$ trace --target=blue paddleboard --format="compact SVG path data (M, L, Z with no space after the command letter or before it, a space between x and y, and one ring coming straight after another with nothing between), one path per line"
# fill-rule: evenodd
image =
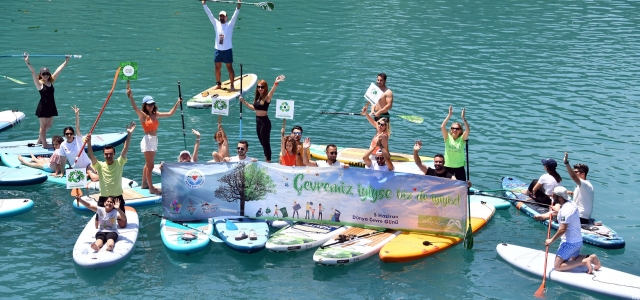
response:
M269 228L267 223L263 220L244 218L240 218L236 219L218 219L214 220L214 224L217 235L221 238L226 245L234 250L245 253L254 253L260 251L265 248L266 243L269 237ZM255 233L255 239L250 238L251 233ZM244 232L245 236L240 236L240 231Z
M47 180L47 175L44 171L30 168L26 167L18 167L12 168L4 166L0 166L0 186L20 186L33 185L42 183Z
M4 111L0 111L0 131L6 130L11 128L21 121L25 117L25 113L15 110L6 110Z
M0 199L0 218L9 217L19 215L25 213L29 211L33 208L34 204L33 200L27 199Z
M208 245L210 241L208 235L213 235L213 223L212 219L192 222L181 222L188 226L185 226L162 218L160 227L160 231L163 243L168 249L174 252L184 254L189 254L196 253L205 249Z
M40 144L36 144L36 140L26 140L24 141L0 142L0 152L3 153L15 154L23 156L30 156L31 153L35 156L52 156L54 149L52 148L48 148L46 149L42 148ZM127 132L103 134L96 134L92 135L92 149L95 151L102 151L106 145L118 146L126 140ZM50 137L47 141L48 145L52 145Z

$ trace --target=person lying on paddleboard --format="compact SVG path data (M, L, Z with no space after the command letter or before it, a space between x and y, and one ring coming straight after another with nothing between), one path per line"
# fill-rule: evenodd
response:
M231 157L225 157L224 160L226 162L257 162L257 159L247 156L247 153L249 149L249 145L247 141L243 140L242 140L238 142L237 147L237 151L238 155Z
M366 113L369 103L367 102L361 111L361 115L364 115L372 126L376 129L376 133L372 139L370 145L370 149L373 149L372 153L376 153L380 148L376 146L381 135L386 135L387 137L383 142L384 148L389 149L388 143L388 139L391 134L391 130L388 118L380 118L376 120L372 117Z
M222 162L226 158L230 157L229 150L228 140L221 124L221 115L218 118L218 129L214 135L214 139L218 145L218 151L214 151L212 154L213 160L208 162Z
M206 0L202 0L201 2L206 13L216 32L215 45L215 51L214 60L215 66L216 88L221 89L221 69L222 63L225 63L230 79L230 90L235 91L234 81L235 75L232 63L233 63L232 40L234 27L241 7L241 0L238 0L235 12L234 13L229 21L227 21L227 14L224 10L219 12L219 20L215 19L210 10L206 4Z
M380 89L383 93L379 99L375 106L372 107L371 113L375 119L376 122L382 118L386 118L388 123L390 120L390 116L389 112L392 107L393 103L393 92L389 89L386 86L387 75L384 73L379 73L377 77L377 84Z
M304 152L302 156L304 164L309 167L337 167L348 168L349 165L340 162L336 160L337 158L337 146L333 144L327 145L325 151L327 160L313 161L309 161L307 153L309 152L309 148L311 144L310 138L305 138L303 145Z
M51 156L52 157L36 157L31 153L31 159L28 161L24 158L18 154L18 158L22 164L26 165L33 168L43 169L45 172L54 173L48 175L56 177L62 177L66 174L62 171L62 167L60 163L60 144L64 141L62 137L57 135L52 137L52 143L55 150Z
M72 108L75 114L75 123L76 127L75 132L72 127L67 127L63 130L66 140L61 143L60 148L61 157L60 158L60 163L63 167L67 164L72 168L81 168L85 169L89 179L94 182L99 180L99 177L95 170L91 165L91 161L87 155L83 148L83 138L80 129L80 124L79 109L74 105ZM79 157L77 155L81 153Z
M388 143L388 136L385 134L381 134L377 140L376 146L370 148L368 152L363 156L363 160L365 164L365 169L369 169L381 171L393 171L394 167L390 157L390 153L383 145ZM371 159L375 150L375 149L379 149L375 153L375 157L376 163L373 163Z
M535 201L543 204L550 205L552 204L552 196L554 188L560 185L562 179L556 170L557 163L554 159L550 158L546 158L541 160L541 161L546 172L545 174L541 175L539 179L534 179L529 186L526 194L530 197Z
M444 155L445 159L445 168L448 172L453 174L457 180L466 181L465 162L465 149L467 140L470 132L470 128L465 116L466 108L462 108L461 117L464 123L464 127L458 122L453 122L448 133L446 129L447 124L453 113L453 109L450 105L447 117L444 120L440 127L442 135L444 139L445 147L445 151Z
M120 200L110 197L105 200L104 207L99 207L89 203L81 199L80 195L76 195L76 200L89 209L97 213L96 218L98 222L98 230L95 236L96 241L90 245L92 249L98 251L106 244L106 251L112 251L118 238L117 224L116 219L126 221L126 215L120 207Z
M557 219L560 225L556 233L550 238L545 240L545 245L548 246L561 237L561 242L557 252L553 268L557 271L567 271L583 265L588 268L587 274L592 274L593 270L599 270L602 266L600 261L595 254L585 255L580 255L580 251L583 244L581 232L580 217L577 206L573 202L568 200L569 196L567 190L562 186L558 186L553 189L552 196L554 202L560 204L560 208L557 214ZM533 219L540 220L544 220L541 215L536 215ZM557 213L551 209L552 214Z

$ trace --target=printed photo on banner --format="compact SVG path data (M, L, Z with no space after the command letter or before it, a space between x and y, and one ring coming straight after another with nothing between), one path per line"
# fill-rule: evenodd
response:
M86 187L87 181L87 177L85 171L87 170L83 169L66 169L66 177L67 189L79 188L83 188Z
M216 96L211 96L212 104L212 114L217 115L229 116L229 101L228 99L222 100L223 99L218 99L216 94Z
M290 100L282 100L278 99L277 101L276 99L276 118L285 119L293 119L294 113L294 101Z
M374 106L376 105L383 93L379 87L373 83L372 82L364 95L365 99L369 102Z

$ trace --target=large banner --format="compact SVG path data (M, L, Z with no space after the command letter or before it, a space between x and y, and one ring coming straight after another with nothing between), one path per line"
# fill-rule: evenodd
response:
M164 163L162 178L164 215L170 219L182 221L199 220L214 217L243 215L256 218L295 220L307 220L315 223L357 225L365 225L464 237L467 217L467 188L465 182L429 176L354 168L345 169L336 168L290 167L259 162L246 164L240 163Z

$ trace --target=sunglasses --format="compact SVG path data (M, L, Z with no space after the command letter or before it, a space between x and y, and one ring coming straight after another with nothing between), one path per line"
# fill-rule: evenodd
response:
M461 128L453 127L449 128L452 130L461 130Z
M300 132L293 132L293 135L297 136L301 136L303 134Z
M583 173L583 172L576 170L573 171L576 173Z
M67 136L71 136L75 134L71 132L70 132L65 132L66 137Z
M257 89L263 89L266 87L264 86L259 85L258 84Z
M379 161L384 161L384 157L376 157L376 160Z
M378 123L379 126L385 127L387 124L385 123Z
M328 154L333 155L337 155L337 152L335 151L331 151L333 152L328 152Z
M41 76L51 76L51 74L49 73L42 73Z
M243 147L237 147L237 150L239 151L243 151L246 149Z

